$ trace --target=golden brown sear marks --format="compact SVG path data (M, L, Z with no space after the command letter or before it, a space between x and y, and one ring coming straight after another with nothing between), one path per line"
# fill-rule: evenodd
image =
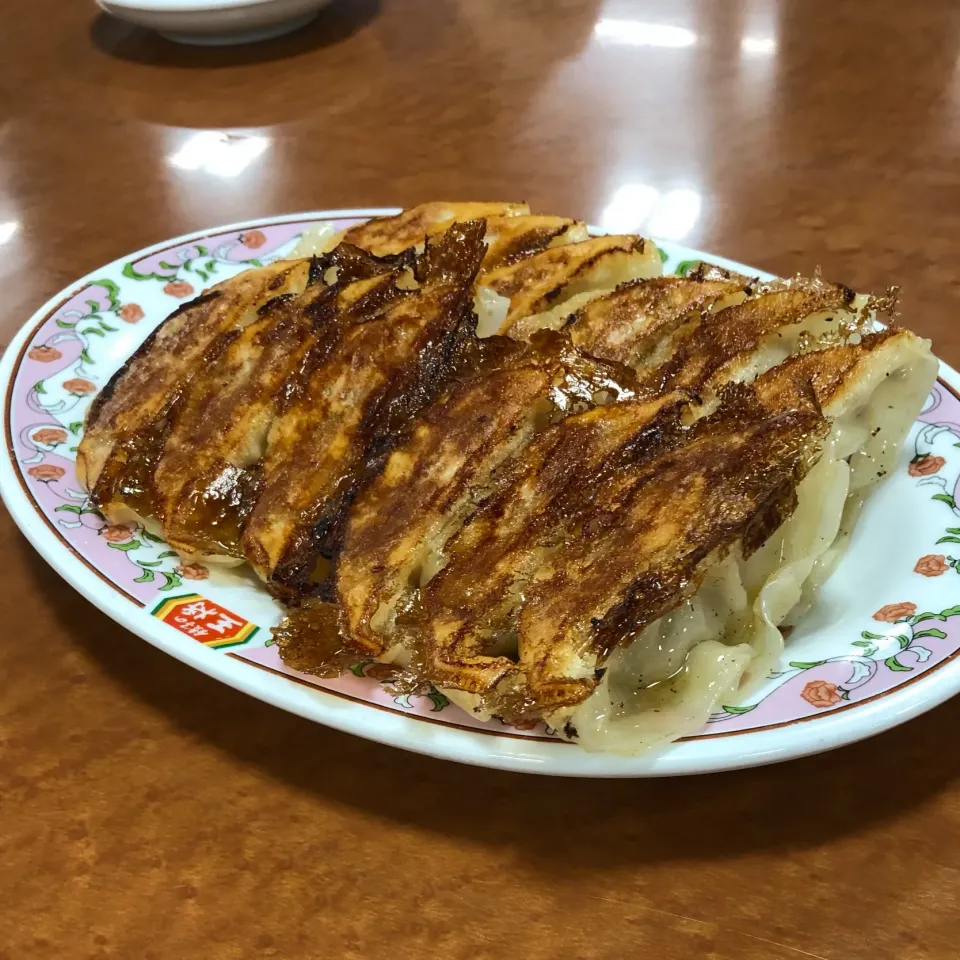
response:
M576 355L565 338L552 334L529 346L506 341L513 348L504 361L462 382L420 416L409 439L391 454L379 476L359 496L351 510L345 546L336 566L337 589L349 632L364 652L377 655L393 642L393 627L401 597L410 589L428 581L443 562L443 546L493 487L496 472L550 423L592 404L599 393L613 400L633 382L629 372Z
M703 263L685 277L663 277L655 244L633 236L589 238L582 222L530 213L525 204L431 203L350 229L337 247L320 257L262 268L220 285L175 313L115 377L91 410L78 468L111 520L128 511L162 520L168 541L184 554L246 557L274 595L295 607L274 633L285 661L298 669L333 676L361 654L407 664L409 683L436 683L488 714L560 725L597 687L608 655L691 597L711 567L732 552L748 557L793 513L798 484L819 455L832 416L829 455L852 464L838 438L877 437L863 405L878 383L913 376L925 360L904 332L866 333L867 309L849 290L814 280L764 283ZM475 337L474 303L487 331L509 336Z
M648 434L588 471L558 481L561 493L553 493L547 473L538 473L500 502L492 496L449 548L450 563L423 592L430 627L427 676L435 683L481 695L484 708L502 717L557 720L556 711L581 703L593 691L606 655L695 592L706 569L739 545L748 554L792 513L796 487L816 458L827 424L817 413L793 411L769 416L753 403L738 403L688 429L681 428L677 410L662 406L647 422ZM559 435L579 418L571 418L554 430ZM471 553L475 561L471 576L464 562ZM519 510L526 513L517 524L508 513ZM581 419L597 419L602 411L591 411ZM543 461L552 464L553 450Z
M632 488L607 496L607 489L577 517L581 535L566 538L546 566L540 569L526 593L518 624L519 665L525 675L525 698L539 716L583 701L597 684L596 670L616 645L630 642L644 629L694 593L708 568L739 546L746 555L759 546L792 514L796 504L796 486L816 460L829 425L816 413L793 411L766 417L725 412L697 424L682 444L640 464Z
M266 450L267 436L295 372L301 368L309 351L314 358L333 349L346 327L372 317L409 292L398 287L399 272L348 282L352 273L365 272L341 263L339 269L345 284L331 287L316 282L299 297L280 297L264 305L256 322L224 338L219 355L211 359L205 371L192 379L172 418L162 457L154 473L157 515L162 519L164 535L170 545L185 554L225 555L243 559L239 541L241 528L256 499L260 461ZM366 271L380 267L367 256Z
M755 382L755 388L760 402L769 410L806 409L826 409L849 381L852 371L876 349L898 339L913 338L913 334L892 328L887 328L864 336L856 343L839 344L817 351L793 356L760 376Z
M669 337L686 324L699 322L700 313L724 298L742 293L743 286L735 281L665 276L631 281L620 286L610 293L591 300L567 319L566 327L576 345L590 354L630 365L639 365L647 361Z
M487 220L487 250L482 269L486 271L510 264L540 252L549 247L555 247L585 240L589 237L586 226L581 222L562 217L530 214L518 216L492 217Z
M146 341L101 391L87 413L84 436L78 451L77 465L78 477L100 509L112 520L125 519L125 474L137 471L138 449L154 448L162 439L160 427L183 387L199 371L204 354L224 331L241 329L257 319L257 310L270 299L290 293L299 294L306 286L311 261L282 261L243 273L219 284L173 313Z
M598 293L615 288L618 284L637 277L658 275L662 266L656 246L640 237L615 235L594 238L580 242L547 249L538 254L487 272L479 280L478 287L486 287L511 301L505 319L497 332L523 339L544 326L561 326L563 317L557 313L555 321L540 323L534 318L549 310L556 314L559 307L578 296L593 292Z
M373 472L418 411L431 402L444 387L458 356L458 346L469 336L471 286L483 255L483 220L453 226L424 257L427 266L421 287L389 307L382 315L351 327L332 351L307 372L298 388L290 393L286 407L272 425L262 466L259 498L247 522L243 537L244 554L275 595L293 602L315 591L314 568L320 555L330 556L341 533L343 514L364 476Z
M427 238L444 233L453 223L498 217L511 217L529 214L529 207L523 203L483 202L429 202L408 209L396 215L375 218L347 230L343 239L379 256L398 253L423 242Z
M337 591L348 629L359 650L375 656L390 644L399 600L406 591L430 575L432 565L439 561L445 542L482 497L494 471L533 435L539 417L546 416L554 371L547 366L532 365L525 368L504 370L467 383L445 402L419 418L409 441L390 455L382 472L359 497L351 510L345 545L337 566Z
M738 304L707 314L680 344L675 354L659 367L650 372L643 385L656 393L666 389L683 389L698 393L704 393L751 371L755 375L781 362L796 346L796 337L790 337L789 329L816 314L833 311L850 311L854 293L845 287L817 283L810 286L795 286L759 294ZM781 346L775 342L778 338L785 341ZM768 347L766 355L761 355L764 347Z
M431 680L474 692L486 691L511 668L508 657L489 659L489 648L504 640L510 648L514 613L532 576L569 532L568 526L582 502L599 492L590 480L606 466L605 483L616 473L614 465L624 457L631 461L675 439L685 399L677 393L652 400L616 403L572 416L542 432L497 478L490 496L445 547L447 564L421 591L427 624Z
M319 284L298 298L275 300L265 305L258 320L224 338L218 357L208 359L207 368L192 379L172 416L163 454L154 472L155 512L162 521L165 540L183 554L237 554L241 510L249 501L248 474L263 454L267 431L276 411L277 393L301 359L311 337L312 323L304 307L325 292Z
M742 288L747 288L749 293L760 282L758 277L744 275L725 267L705 261L698 261L691 264L683 275L689 279L704 281L723 281L734 282Z

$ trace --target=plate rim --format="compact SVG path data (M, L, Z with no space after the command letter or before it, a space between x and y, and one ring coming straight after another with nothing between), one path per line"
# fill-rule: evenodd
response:
M818 723L811 726L804 718L759 729L717 734L687 738L653 755L627 756L572 749L570 743L509 736L503 732L421 722L430 718L408 716L388 710L369 710L373 704L355 702L232 654L226 655L188 641L171 626L151 616L144 603L128 595L118 603L112 592L125 592L109 580L110 594L96 569L63 543L31 501L16 465L10 430L10 408L16 371L35 327L63 302L111 267L205 237L260 226L391 215L403 209L398 207L368 207L309 211L256 218L210 227L165 239L119 257L91 271L48 299L15 332L0 361L0 388L3 392L4 454L0 459L0 496L18 527L39 555L75 590L125 629L178 660L246 694L317 723L384 744L443 759L510 771L577 777L627 778L689 775L758 766L826 751L881 733L931 709L960 692L960 649L937 667L867 701L817 717ZM764 271L675 242L652 239L753 275ZM939 378L956 396L960 390L960 374L939 360Z

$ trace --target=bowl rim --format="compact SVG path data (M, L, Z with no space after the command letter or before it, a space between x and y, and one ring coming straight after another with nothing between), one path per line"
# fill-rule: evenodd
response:
M118 11L125 11L162 14L175 13L205 13L210 14L248 7L296 7L298 11L311 7L319 8L327 4L330 0L97 0L99 6L109 12Z

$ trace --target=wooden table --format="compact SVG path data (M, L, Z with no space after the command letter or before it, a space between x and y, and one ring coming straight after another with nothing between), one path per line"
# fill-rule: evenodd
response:
M867 960L946 960L960 956L960 791L957 739L960 700L860 746L772 768L675 781L563 782L467 768L399 752L311 725L219 685L124 632L57 578L3 514L0 679L0 959L208 960L444 957L453 960L688 958ZM281 41L241 49L189 50L96 15L93 3L32 0L5 7L0 41L0 222L17 226L0 251L3 345L40 302L100 263L174 234L247 217L317 208L410 204L427 198L526 199L536 208L601 221L614 200L641 210L654 191L669 199L666 228L685 241L782 274L815 267L858 288L903 283L903 318L953 364L960 362L960 211L956 157L960 139L960 10L947 0L751 0L431 0L339 0L312 27ZM234 176L172 165L169 158L202 129L249 128L268 139L267 150Z

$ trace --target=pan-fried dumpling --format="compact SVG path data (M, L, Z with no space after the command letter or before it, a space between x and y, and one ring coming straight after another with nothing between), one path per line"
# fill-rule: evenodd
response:
M766 677L784 645L779 627L792 623L803 613L840 558L866 491L895 466L905 436L920 410L936 376L937 364L926 342L906 331L884 330L850 343L794 357L760 377L755 386L759 400L770 409L821 409L832 425L818 461L797 487L794 513L749 557L733 553L711 570L695 596L647 629L631 644L611 655L601 687L570 718L583 747L634 752L697 730L719 703L733 703Z
M821 504L820 516L832 518L828 522L802 516L786 525L747 565L748 581L756 584L773 554L797 552L796 543L817 528L816 542L798 551L812 564L799 580L801 594L789 603L789 615L781 622L792 623L809 608L815 593L840 561L868 490L895 469L904 440L930 392L939 367L928 342L905 330L888 329L863 336L858 342L795 357L758 380L757 388L763 402L774 405L789 402L787 395L801 396L803 382L811 384L815 398L832 425L821 460L805 482L821 489L810 501Z
M661 260L655 244L640 237L611 235L546 249L540 253L486 272L478 279L476 303L478 316L477 333L482 337L497 333L519 339L526 339L538 330L560 328L565 317L593 298L611 291L624 282L641 277L659 276L662 272Z
M422 246L426 239L444 234L453 224L476 220L503 217L516 217L529 215L529 207L524 203L484 202L428 202L405 210L398 214L370 219L347 230L343 235L344 240L378 256L397 254L412 247Z

